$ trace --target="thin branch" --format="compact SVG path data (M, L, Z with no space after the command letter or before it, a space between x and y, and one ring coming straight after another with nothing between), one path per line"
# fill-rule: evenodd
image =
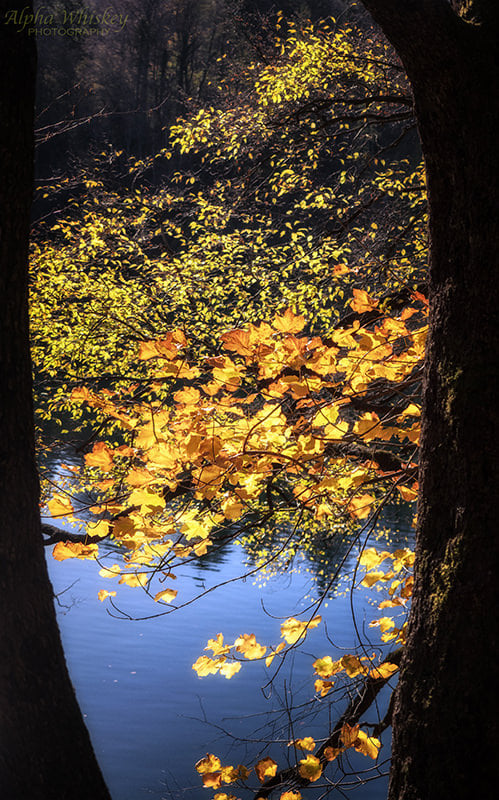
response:
M341 733L343 726L347 724L352 726L357 724L363 715L370 707L381 690L388 682L390 678L375 678L368 675L362 683L355 696L339 719L329 736L316 751L314 755L320 762L323 768L329 763L326 753L327 748L334 748L338 749L341 745ZM285 786L305 787L310 785L311 781L301 776L297 765L280 771L277 775L265 782L258 792L256 800L264 800L270 796L274 790L281 789ZM389 654L382 664L394 664L399 666L403 651L402 647Z

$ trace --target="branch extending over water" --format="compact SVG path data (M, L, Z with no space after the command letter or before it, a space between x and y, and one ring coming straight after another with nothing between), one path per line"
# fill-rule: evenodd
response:
M327 748L341 748L341 732L345 724L352 726L357 724L363 715L370 707L381 690L388 682L390 677L377 677L367 676L362 683L357 693L337 722L329 736L317 750L314 755L320 762L323 769L329 762L326 753ZM300 775L298 765L283 770L264 783L258 793L256 800L264 800L270 796L274 790L281 789L285 787L308 787L312 782ZM403 649L400 647L388 655L379 668L386 664L400 665ZM387 727L390 723L386 716L382 723L375 728L375 733L379 733Z

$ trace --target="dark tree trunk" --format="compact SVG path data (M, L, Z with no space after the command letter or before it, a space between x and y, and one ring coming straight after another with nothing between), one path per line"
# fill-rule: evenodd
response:
M393 751L389 800L453 800L497 797L499 710L497 699L499 576L498 502L499 498L499 188L499 94L498 31L487 0L482 1L482 24L476 16L472 24L458 17L444 0L366 0L366 4L401 54L411 80L426 165L429 203L430 264L430 325L426 356L415 581L407 644L397 696L393 730Z
M28 324L28 242L32 184L35 53L34 41L12 24L5 24L5 11L27 9L26 2L1 1L0 8L0 177L0 603L0 729L0 796L8 800L100 800L109 796L95 758L67 671L54 611L52 590L46 569L40 529L38 480L35 463Z

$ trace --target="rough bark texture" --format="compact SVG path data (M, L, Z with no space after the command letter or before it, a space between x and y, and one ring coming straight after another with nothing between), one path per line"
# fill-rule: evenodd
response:
M481 0L464 21L442 0L364 0L398 50L411 80L427 171L430 223L430 328L426 354L415 583L408 638L396 703L393 733L393 753L389 800L441 800L497 797L499 722L497 694L499 575L498 499L499 495L499 173L499 59L497 15L499 4Z
M108 800L109 796L95 758L67 671L54 611L52 589L47 572L43 552L38 502L38 481L35 463L28 326L27 277L29 218L32 189L33 133L33 105L35 58L34 41L4 22L5 11L27 8L25 2L2 1L0 5L0 224L0 516L0 731L0 796L6 800Z

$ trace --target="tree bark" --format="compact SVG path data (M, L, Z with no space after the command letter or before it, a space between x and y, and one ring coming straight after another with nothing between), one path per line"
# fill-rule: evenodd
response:
M499 172L499 75L497 10L490 0L481 0L465 22L444 0L364 0L397 49L411 80L426 166L429 205L430 281L430 322L426 353L414 594L408 636L395 707L389 800L435 800L496 797L499 720L497 694L499 579L499 548L497 502L499 495L499 218L497 211Z
M28 238L33 176L33 119L35 64L35 41L13 24L6 24L5 12L30 10L25 2L2 1L0 8L0 72L2 79L0 98L0 504L1 523L0 544L0 642L0 716L1 720L0 795L9 800L110 800L68 675L55 615L52 590L45 563L40 526L38 481L35 461L28 321Z

